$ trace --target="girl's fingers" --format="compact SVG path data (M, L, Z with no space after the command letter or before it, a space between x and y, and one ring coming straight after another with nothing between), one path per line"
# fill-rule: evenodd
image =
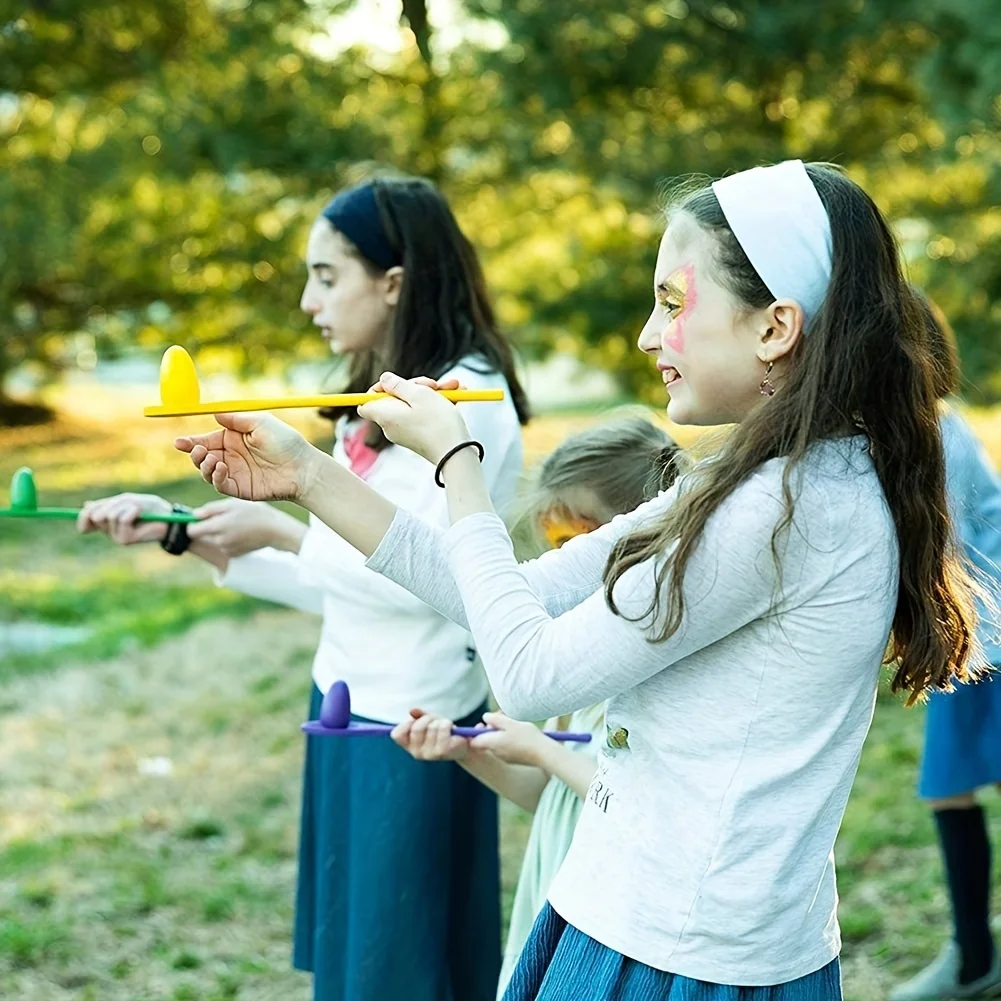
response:
M207 453L198 465L198 467L202 477L206 482L211 483L212 478L212 474L218 462L216 456L211 453Z
M432 746L437 754L443 754L451 740L452 734L451 735L452 724L451 720L441 719L436 719L432 724L430 728L430 738Z
M198 522L194 522L187 525L187 533L190 539L216 545L220 545L220 540L222 536L213 526Z
M416 753L423 745L429 720L427 716L409 721L408 732L412 752Z
M405 749L410 750L411 738L411 733L413 721L412 718L401 722L395 726L390 735L392 740Z
M235 497L239 497L241 492L239 484L232 476L229 467L224 461L220 461L217 465L213 473L212 484L217 491L228 496Z
M220 529L212 518L206 520L194 522L187 525L187 533L190 538L208 542L215 542Z
M192 452L196 448L202 448L206 450L223 447L224 430L221 428L214 431L198 435L182 436L175 439L175 446L179 451Z
M429 728L437 718L429 714L425 714L413 719L412 730L415 735L419 734L423 740Z
M232 509L232 501L227 498L208 502L193 510L194 515L200 519L209 519L226 513Z
M493 712L485 712L483 718L484 724L499 730L503 730L511 728L512 724L517 725L516 721L512 720L503 713Z
M439 756L443 758L449 758L456 754L467 742L465 738L452 734L453 720L442 720L437 735L437 745Z
M433 758L435 751L434 727L437 721L437 717L426 715L413 721L411 732L415 755L424 760Z
M117 509L114 519L118 526L123 527L127 527L133 525L138 517L142 512L141 507L137 504L133 502L125 502Z
M91 532L93 528L88 511L88 507L86 502L78 514L76 521L76 528L79 533L84 534Z
M486 732L481 735L470 738L470 742L473 747L482 748L490 748L496 746L498 742L498 736L503 741L503 738L499 731Z
M235 431L243 435L250 434L269 421L271 415L252 412L248 413L238 413L219 413L214 415L214 419L224 428ZM222 448L225 431L208 432L204 437L212 442L206 442L210 448Z

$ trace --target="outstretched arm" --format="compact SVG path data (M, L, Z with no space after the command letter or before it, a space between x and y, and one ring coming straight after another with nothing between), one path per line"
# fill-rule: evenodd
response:
M299 433L270 415L217 415L222 428L207 434L177 439L176 446L189 454L204 478L223 493L248 499L294 499L370 559L369 566L409 591L447 617L468 629L467 616L443 548L444 531L393 505L326 453L310 446ZM561 549L519 566L527 584L554 617L570 609L600 588L604 566L615 541L651 517L656 517L674 498L670 492L588 534L570 541ZM454 464L468 463L470 476L480 476L474 453L470 450L448 462L446 482L451 485L457 473ZM483 486L480 495L483 504L490 504Z

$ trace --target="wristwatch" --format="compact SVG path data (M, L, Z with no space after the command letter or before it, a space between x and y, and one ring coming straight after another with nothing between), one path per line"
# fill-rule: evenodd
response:
M183 522L172 522L167 525L166 533L160 544L161 548L170 555L179 556L186 552L191 542L187 529L187 524ZM193 509L184 505L172 504L172 513L181 514L191 514Z

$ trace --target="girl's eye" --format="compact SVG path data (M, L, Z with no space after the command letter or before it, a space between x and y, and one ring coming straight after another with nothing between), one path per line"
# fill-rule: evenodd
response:
M318 280L323 288L332 288L334 285L334 281L329 278L322 278Z
M683 304L677 301L665 297L660 299L660 306L672 316L683 308Z

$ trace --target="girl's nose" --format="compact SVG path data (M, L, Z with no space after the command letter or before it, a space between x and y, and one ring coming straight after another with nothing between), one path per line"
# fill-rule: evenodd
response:
M652 314L641 331L638 340L638 348L645 353L655 355L659 353L662 343L662 330L656 314Z

